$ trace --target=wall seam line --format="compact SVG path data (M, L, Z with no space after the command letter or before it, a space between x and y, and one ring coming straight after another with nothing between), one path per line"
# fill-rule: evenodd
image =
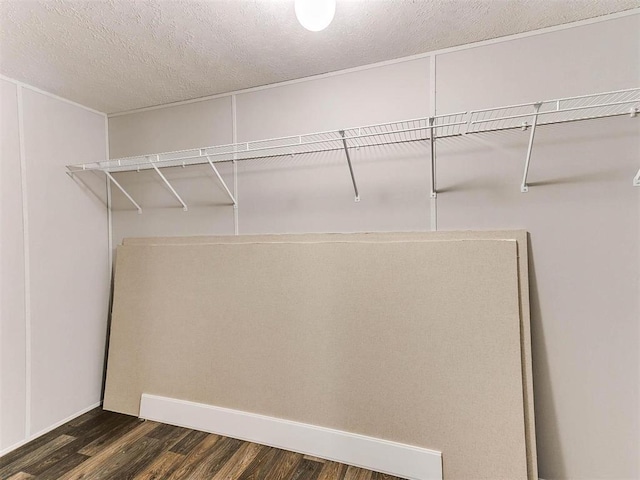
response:
M106 195L107 218L108 238L108 252L109 282L110 287L113 264L113 254L112 221L111 198L111 186L109 177L105 175ZM108 118L105 116L105 159L109 160L110 155L109 146Z
M436 77L437 73L436 60L437 55L433 54L430 58L429 75L429 89L430 111L430 116L435 117L437 112L436 105L437 100L436 83ZM437 208L437 196L430 199L430 231L438 231L437 222L437 217L438 213ZM437 146L434 139L434 148L433 152L434 156L433 162L434 160L433 176L436 177L436 172ZM433 178L433 184L437 192L437 187L436 178ZM435 129L431 130L430 135L433 136Z
M31 305L30 272L29 231L28 211L27 170L24 127L23 86L18 83L17 88L18 122L19 150L20 160L21 187L22 205L23 238L24 292L25 318L25 438L29 438L31 434L31 381L32 377L31 364Z
M233 166L233 179L234 197L236 202L234 206L234 235L239 235L239 207L238 184L238 171L235 151L234 153ZM235 146L237 142L237 117L236 94L231 95L232 119L232 142Z

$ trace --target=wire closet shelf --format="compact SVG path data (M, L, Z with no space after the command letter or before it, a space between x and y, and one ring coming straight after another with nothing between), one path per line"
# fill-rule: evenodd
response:
M530 135L521 190L527 192L527 176L532 150L536 127L625 115L636 118L640 110L640 88L629 89L463 112L299 135L153 154L134 156L83 164L67 165L68 173L73 174L89 171L103 171L141 211L141 209L112 177L112 173L155 169L186 210L186 206L158 168L210 164L235 206L236 201L215 167L215 163L228 162L344 150L352 179L357 201L359 197L349 152L353 149L413 142L429 141L433 145L437 139L517 129L528 130ZM432 175L431 196L436 197L434 174ZM633 185L640 186L640 170L633 180ZM431 153L432 172L435 172L433 147Z

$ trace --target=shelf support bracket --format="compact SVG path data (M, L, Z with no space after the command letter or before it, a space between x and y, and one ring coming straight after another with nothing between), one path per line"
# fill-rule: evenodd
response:
M633 186L640 187L640 169L639 169L636 175L633 180Z
M221 176L219 172L210 158L210 156L206 155L207 160L209 164L213 170L219 181L223 187L229 197L233 203L233 206L236 207L237 203L235 198Z
M528 192L528 187L527 180L531 157L533 145L536 129L538 118L538 114L542 103L535 103L534 106L534 114L532 118L531 130L526 159L522 181L521 186L521 192L525 193Z
M129 194L111 174L111 173L105 170L104 171L105 174L113 184L120 190L137 209L138 210L138 214L142 214L142 209L139 205Z
M434 124L435 120L434 117L429 117L429 125L430 133L429 131L430 151L430 165L431 171L430 194L430 198L437 198L436 181L436 169L435 146L435 129Z
M359 202L360 200L359 194L356 182L348 149L345 137L345 130L340 130L339 132L342 138L342 141L347 160L348 165L355 194L355 202Z
M154 169L176 198L182 205L184 211L188 211L188 207L170 183L166 178L161 172L154 162L149 158L151 164ZM159 155L156 155L156 161L160 160L159 159Z

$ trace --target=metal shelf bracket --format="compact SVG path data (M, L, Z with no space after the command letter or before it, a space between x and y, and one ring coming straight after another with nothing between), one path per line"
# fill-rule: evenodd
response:
M521 186L521 192L525 193L528 192L528 187L527 180L531 157L533 145L538 119L538 114L542 103L540 102L533 105L534 109L534 114L532 118L531 129L527 154Z
M186 211L187 206L161 172L161 168L210 164L237 211L238 192L236 188L231 192L219 173L216 162L234 162L234 185L237 186L237 162L250 160L338 151L344 150L357 203L360 199L350 154L350 150L415 142L430 142L430 156L431 182L429 187L431 199L437 197L437 176L436 141L514 130L520 130L529 132L529 140L520 190L525 193L529 190L528 177L536 129L573 122L622 116L640 118L640 87L597 93L537 102L532 102L396 121L391 122L246 142L195 148L149 155L142 155L67 166L71 174L93 170L109 173L112 181L141 212L140 208L110 174L155 169ZM632 181L634 186L640 186L640 171Z
M237 203L235 198L221 176L219 172L215 166L209 155L206 155L202 149L201 153L205 155L210 166L214 172L225 191L233 203L234 208L237 208Z
M434 117L429 117L429 124L430 130L429 134L430 146L430 164L431 172L430 195L431 198L437 198L436 181L436 168L435 145L435 127L434 125L435 121Z
M359 202L360 198L356 182L348 149L345 136L345 130L340 130L339 132L342 138L342 141L347 160L348 165L352 181L355 194L355 202Z
M109 179L127 198L137 209L139 215L142 213L142 209L140 206L129 194L111 174L111 173L105 170L104 172L105 174Z
M186 204L179 195L170 183L166 178L161 172L148 155L148 159L154 169L176 198L182 205L184 211L188 211L188 208ZM156 155L156 161L159 161L159 155Z

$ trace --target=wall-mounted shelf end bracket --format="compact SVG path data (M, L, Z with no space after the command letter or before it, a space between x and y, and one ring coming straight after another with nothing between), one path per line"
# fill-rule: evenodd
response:
M140 206L129 194L111 174L111 173L105 170L104 172L105 174L109 179L128 199L137 209L139 215L142 213L142 209Z
M342 138L342 141L347 160L348 165L352 181L355 194L355 202L359 202L360 198L356 182L352 165L345 136L345 130L340 130L339 132Z
M431 171L430 194L430 198L437 198L436 181L436 168L435 145L435 118L430 116L429 120L429 124L430 130L429 134L430 148L430 165Z
M162 173L150 157L147 157L150 163L154 169L176 198L182 205L184 211L188 211L188 208L186 204L170 183ZM156 157L156 161L160 161L159 155L155 155Z
M142 209L140 206L111 174L108 170L102 170L110 182L116 186L136 208L138 214L142 214ZM85 169L84 167L75 169L69 166L67 173L71 178L75 179L77 173L92 171L95 171L92 169ZM110 205L107 200L107 207L110 208ZM79 181L84 184L84 182L80 179Z
M542 104L541 102L533 105L534 113L532 119L530 136L524 170L523 177L521 185L521 192L525 193L528 192L528 187L527 180L533 146L538 118L539 111Z
M237 202L234 196L231 192L226 183L223 179L218 170L215 166L209 155L205 154L204 150L201 150L201 154L206 156L208 162L210 166L213 170L220 183L223 187L226 193L232 202L234 207L237 208Z

